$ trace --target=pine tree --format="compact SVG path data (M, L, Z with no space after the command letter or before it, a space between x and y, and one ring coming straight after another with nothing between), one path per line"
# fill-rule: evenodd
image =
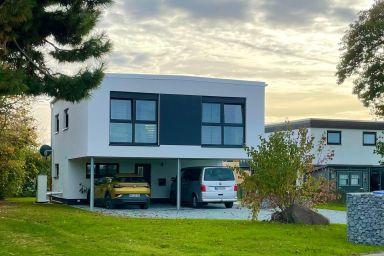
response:
M0 95L37 95L46 94L53 97L70 101L78 101L88 96L91 90L99 85L103 78L103 64L100 59L111 50L111 44L105 34L92 32L101 14L102 9L110 4L112 0L0 0ZM48 63L53 59L62 64L73 63L75 67L81 67L73 74L54 70ZM98 65L91 67L85 65L86 60L96 60Z

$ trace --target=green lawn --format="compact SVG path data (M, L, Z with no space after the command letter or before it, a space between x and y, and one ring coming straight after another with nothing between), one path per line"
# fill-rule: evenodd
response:
M63 205L42 205L34 204L32 199L13 199L0 203L0 255L84 255L88 256L101 255L354 255L366 252L384 251L384 247L377 247L351 244L346 241L346 225L315 226L274 224L263 222L210 220L178 220L156 219L141 219L106 216L77 209Z
M337 210L340 211L347 211L346 205L344 203L340 203L330 202L332 203L321 204L317 205L316 208L321 209Z

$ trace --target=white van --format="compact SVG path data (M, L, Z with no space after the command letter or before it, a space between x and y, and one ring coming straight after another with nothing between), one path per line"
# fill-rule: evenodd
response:
M235 201L237 201L237 186L234 174L232 169L224 167L190 167L181 169L181 202L190 204L195 208L211 203L224 203L226 208L232 208ZM170 199L172 203L176 203L177 188L176 179L175 179L171 186Z

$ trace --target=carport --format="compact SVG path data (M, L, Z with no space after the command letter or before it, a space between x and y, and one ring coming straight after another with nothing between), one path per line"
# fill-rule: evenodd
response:
M90 203L89 201L91 211L94 211L94 195L95 175L95 157L90 157ZM181 159L178 158L177 161L177 181L176 179L177 184L176 207L177 210L180 210L181 202L180 198L181 186L181 179L180 175L181 163Z

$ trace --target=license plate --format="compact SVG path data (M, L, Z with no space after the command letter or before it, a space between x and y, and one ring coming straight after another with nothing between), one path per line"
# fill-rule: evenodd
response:
M140 197L140 194L129 194L129 197Z
M215 187L215 190L225 190L225 187Z

